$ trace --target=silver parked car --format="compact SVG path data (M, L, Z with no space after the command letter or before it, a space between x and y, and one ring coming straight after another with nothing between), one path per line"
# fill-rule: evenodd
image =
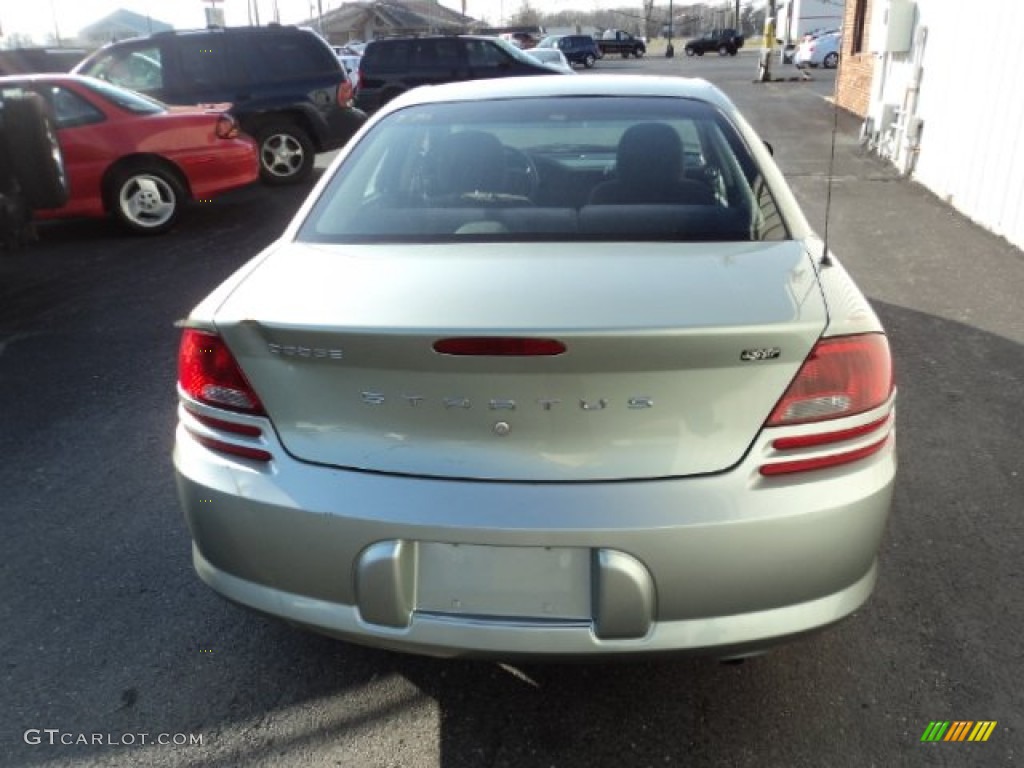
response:
M593 657L688 651L725 658L745 656L841 620L863 604L873 589L895 476L894 384L888 342L878 319L843 267L812 232L764 144L721 91L698 79L615 76L491 79L412 90L381 109L341 153L282 236L200 303L185 320L180 352L175 467L198 575L231 601L355 642L425 654L507 657Z
M546 65L564 74L575 74L575 71L563 53L559 50L555 48L547 48L535 47L525 51L526 54Z

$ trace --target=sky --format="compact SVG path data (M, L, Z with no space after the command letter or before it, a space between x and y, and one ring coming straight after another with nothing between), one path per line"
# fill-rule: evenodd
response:
M210 7L209 0L0 0L0 28L6 37L16 33L31 35L37 43L46 42L48 37L73 38L80 29L120 8L128 9L181 28L205 27L205 8ZM258 0L260 23L274 20L275 5L282 23L297 23L316 16L318 1L324 12L342 5L343 0ZM639 10L642 0L531 0L531 5L546 12L574 9L588 11L606 7L619 8L635 4ZM502 14L511 15L522 6L522 0L466 0L467 15L499 24ZM226 25L249 24L249 0L222 0L216 5L223 9ZM443 0L442 5L458 11L461 7L461 0Z

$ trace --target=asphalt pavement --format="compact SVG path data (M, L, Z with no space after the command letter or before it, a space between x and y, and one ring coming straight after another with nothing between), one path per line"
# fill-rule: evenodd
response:
M1024 312L1024 255L860 148L858 121L829 103L834 73L812 71L812 81L754 84L755 58L741 56L601 61L594 71L703 76L722 86L767 141L814 226L829 235L830 246L872 300L888 329L897 363L900 472L875 595L859 613L834 628L738 666L691 658L598 665L504 665L405 656L348 645L248 613L216 598L192 573L188 537L173 491L170 450L174 421L175 320L282 229L308 189L245 190L193 211L177 231L158 239L127 238L102 221L43 226L39 242L17 253L0 252L0 622L4 696L0 697L0 766L274 766L588 768L647 766L837 766L1010 766L1024 762L1024 596ZM998 723L985 743L921 743L930 721L986 721Z

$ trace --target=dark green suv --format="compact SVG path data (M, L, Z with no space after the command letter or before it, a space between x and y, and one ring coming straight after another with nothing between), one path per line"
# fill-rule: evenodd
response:
M170 104L229 103L243 130L258 141L260 148L261 178L269 184L283 184L301 181L312 172L315 154L343 146L367 118L365 114L352 105L352 87L345 70L328 43L312 31L292 26L273 25L266 27L213 28L195 31L174 31L109 44L79 63L74 72L99 78L143 93Z

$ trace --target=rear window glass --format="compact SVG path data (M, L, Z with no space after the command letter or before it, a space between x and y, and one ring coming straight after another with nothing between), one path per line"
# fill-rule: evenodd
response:
M674 98L602 97L563 97L556 99L518 99L419 105L389 115L363 137L326 187L300 231L300 239L322 242L376 242L484 240L613 240L726 241L784 239L787 235L771 194L742 138L723 114L702 101Z
M459 41L455 39L425 39L416 41L413 46L413 63L412 67L414 70L429 69L451 70L461 65L459 47Z
M96 79L92 79L84 82L84 85L108 101L127 111L139 114L158 114L166 111L165 105L157 100L121 87L115 86Z
M409 67L411 41L395 41L393 42L376 42L368 44L360 67L363 72L396 73L407 71Z
M231 69L226 43L223 35L205 35L201 36L183 36L177 40L178 56L182 79L186 87L198 89L227 86L232 82Z
M135 91L146 92L158 91L164 87L164 83L161 50L158 44L148 44L140 47L116 47L101 53L80 68L80 74L91 76Z
M235 45L241 48L241 55L245 57L247 71L253 82L282 81L330 72L340 69L340 63L329 46L312 35L285 34L281 35L255 35L249 38L235 40Z

